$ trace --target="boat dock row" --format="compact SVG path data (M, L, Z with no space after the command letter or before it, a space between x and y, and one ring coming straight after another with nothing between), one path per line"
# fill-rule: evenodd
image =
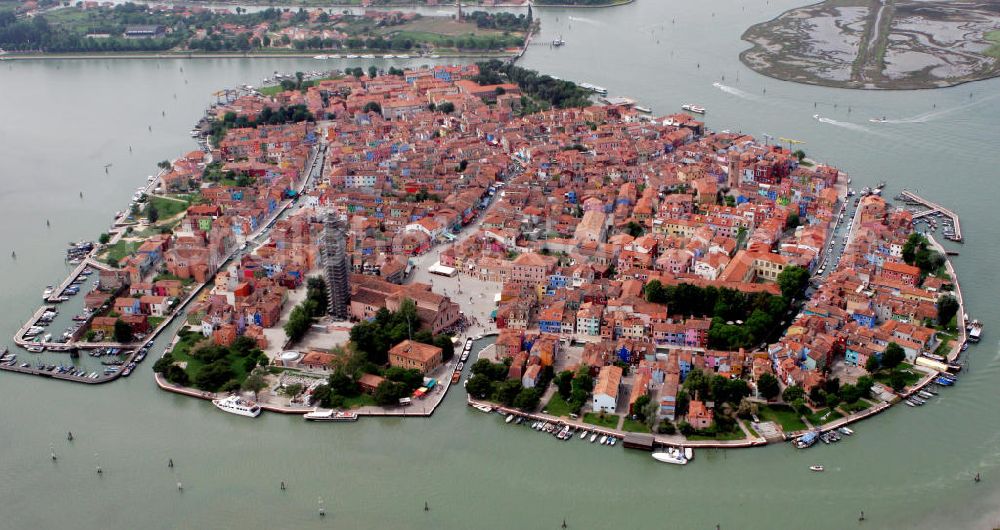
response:
M924 217L940 214L950 219L954 229L954 234L944 236L949 240L960 243L963 242L963 238L958 214L938 204L923 198L908 190L904 189L899 196L902 200L910 204L918 204L929 209L912 215L914 220Z

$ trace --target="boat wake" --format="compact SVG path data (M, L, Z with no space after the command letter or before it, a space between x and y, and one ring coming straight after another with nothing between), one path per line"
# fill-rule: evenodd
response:
M861 132L871 132L869 129L861 125L856 124L848 122L843 122L819 116L820 115L814 115L814 118L821 123L823 123Z
M569 16L568 19L572 21L585 23L591 25L600 26L605 25L601 22L596 20L581 17Z
M949 114L974 107L991 100L1000 97L1000 92L968 103L947 108L938 109L904 118L883 120L881 123L897 124L918 123L924 123L938 119Z
M713 82L712 86L726 93L739 97L743 99L752 100L758 99L757 96L751 94L747 92L734 87L729 86L718 82Z

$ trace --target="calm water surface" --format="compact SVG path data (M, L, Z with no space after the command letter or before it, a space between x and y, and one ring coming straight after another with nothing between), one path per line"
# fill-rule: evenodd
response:
M665 114L690 101L707 106L709 127L798 139L809 155L850 171L857 187L888 179L890 197L905 185L960 212L968 239L955 262L971 314L987 323L986 340L969 351L971 369L956 386L918 410L900 407L856 427L857 435L837 444L799 452L786 445L725 452L701 451L689 467L657 465L645 454L573 441L564 444L465 408L461 391L452 394L431 420L366 419L353 425L308 425L299 418L266 414L254 421L219 413L210 404L157 391L148 361L130 378L99 388L0 373L0 496L4 505L1 528L403 528L558 528L565 517L571 528L851 528L863 509L866 528L986 528L1000 520L1000 400L996 264L1000 232L993 220L1000 152L1000 84L996 80L931 91L861 92L791 84L759 76L738 63L742 30L798 4L790 2L691 2L642 0L629 6L603 11L535 10L543 20L542 43L562 34L567 46L532 45L522 64L565 78L601 85ZM99 235L159 161L196 148L186 133L219 88L245 83L258 84L266 74L341 65L333 60L133 60L0 62L0 294L0 336L9 337L37 306L42 287L60 281L68 268L60 261L66 242ZM329 515L323 520L316 515L320 496ZM825 464L827 473L809 473L811 464ZM869 117L885 115L891 123L868 123ZM56 464L48 460L50 443L60 457ZM980 485L970 479L977 470L984 476Z

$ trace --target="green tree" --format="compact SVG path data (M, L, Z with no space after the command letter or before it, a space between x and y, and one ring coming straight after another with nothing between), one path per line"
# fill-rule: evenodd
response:
M757 388L759 392L765 399L770 400L774 399L780 392L780 388L779 383L776 377L769 373L764 373L758 379L757 384Z
M809 280L809 273L805 268L793 265L785 268L777 277L777 282L784 297L789 300L793 300L797 298L804 292Z
M257 399L259 391L260 391L268 387L268 384L265 379L260 373L254 372L247 376L240 388L245 391L249 391L253 392L255 400Z
M150 223L156 223L159 219L159 214L158 210L152 202L150 202L147 208L147 217Z
M655 280L655 279L648 282L645 286L644 290L646 299L648 302L662 304L667 303L667 295L666 291L659 280Z
M872 387L874 384L874 379L871 377L866 375L858 378L855 385L859 391L861 397L865 397L869 395Z
M905 350L895 342L890 342L886 347L881 358L881 365L888 369L892 369L898 366L905 358Z
M946 294L939 299L937 304L938 312L937 321L942 326L948 325L951 320L958 312L959 306L957 299L953 296L949 294Z
M647 418L647 413L646 408L651 400L650 396L647 394L643 394L637 398L633 405L633 413L639 421L645 422Z
M376 77L378 73L378 70L376 66L373 65L368 68L368 77L371 79L377 78Z
M788 215L786 222L786 229L794 229L800 225L800 218L798 212L793 212Z
M625 232L633 237L638 237L644 234L645 231L642 225L641 225L635 221L629 221L625 228Z
M897 392L901 391L905 388L906 384L905 375L899 371L895 371L890 374L890 385L893 390Z
M902 256L905 263L912 265L916 258L916 254L919 249L926 249L927 241L925 237L918 233L915 232L910 234L902 249Z
M484 374L480 373L475 375L469 379L466 385L467 392L474 397L481 399L491 396L493 392L493 382Z
M110 234L106 233L102 233L99 237L98 242L101 244L107 244L110 240Z
M513 406L525 412L530 412L536 409L539 403L541 394L537 388L523 388L517 395L513 401Z
M566 370L561 372L556 376L555 381L559 395L565 400L569 400L572 390L572 384L574 375L572 371Z
M804 390L801 386L793 385L786 388L782 394L782 398L786 403L790 403L803 398L805 394Z
M130 343L133 339L132 327L120 319L115 321L113 335L115 342L122 343Z
M437 110L445 114L451 114L456 109L453 103L449 101L446 101L436 106Z
M186 371L179 366L171 364L166 370L165 376L168 381L179 386L188 386L189 382L189 377Z
M857 402L860 397L862 397L862 392L857 386L850 384L845 384L840 389L838 395L842 401L848 404L853 404Z
M507 406L513 405L514 401L523 388L521 382L515 379L510 380L506 380L496 385L493 396L493 400L501 403Z
M880 369L880 363L878 357L874 355L870 355L865 364L865 369L869 372L874 372Z
M379 103L375 101L369 101L363 108L363 112L368 113L372 112L377 113L381 115L382 109Z

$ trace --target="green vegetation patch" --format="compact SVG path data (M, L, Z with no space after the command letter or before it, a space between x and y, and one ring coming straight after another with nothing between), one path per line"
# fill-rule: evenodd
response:
M632 432L647 433L651 432L648 426L643 422L627 418L623 421L622 430L628 432Z
M574 412L572 408L560 394L556 392L544 408L548 414L559 417L567 417Z
M828 408L824 408L807 416L807 418L813 426L819 426L843 417L843 416L840 412Z
M770 405L759 408L759 417L764 421L772 421L778 424L786 431L794 431L803 430L807 428L804 422L800 419L800 415L790 407L786 405Z
M584 414L583 421L589 424L610 429L617 429L619 418L619 416L612 414L591 413Z
M119 241L109 246L102 260L110 265L117 266L118 262L125 257L133 254L140 245L140 242L119 240Z
M993 43L984 53L989 56L1000 59L1000 30L995 30L986 34L985 36L987 40Z

